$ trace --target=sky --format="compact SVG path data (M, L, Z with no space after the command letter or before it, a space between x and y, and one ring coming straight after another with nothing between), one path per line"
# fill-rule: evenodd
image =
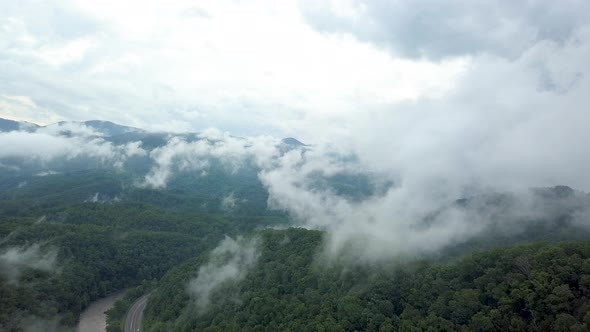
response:
M311 145L330 144L335 148L357 154L366 164L375 169L399 169L423 179L434 173L463 178L476 185L490 181L527 184L580 183L582 188L590 187L584 173L590 157L581 152L587 150L590 95L590 3L584 0L496 1L411 1L353 0L313 1L309 0L259 1L218 0L212 1L170 0L166 1L0 0L0 116L43 124L64 120L106 120L156 131L202 131L212 128L238 136L295 137Z
M383 116L390 118L407 105L425 100L444 103L457 95L468 94L467 98L494 98L494 86L481 86L479 91L471 92L474 76L479 84L497 80L499 75L524 70L535 71L531 82L533 93L539 90L569 90L583 78L583 63L569 63L566 72L554 72L553 62L568 61L571 54L554 54L570 44L585 42L590 6L583 0L517 2L509 1L432 1L363 1L359 0L325 1L290 0L274 1L184 1L113 1L58 0L42 2L1 0L0 6L0 116L43 124L64 120L101 119L148 129L182 132L214 127L239 135L259 135L292 136L314 141L328 137L352 135L359 120L374 119L374 112L387 112ZM530 98L527 91L507 102L518 103ZM520 63L532 51L540 53L526 63ZM494 72L493 65L507 66L504 73ZM533 51L541 46L550 49Z
M89 1L83 0L17 1L1 0L0 8L0 116L43 124L64 120L101 119L148 129L182 132L214 127L239 135L296 136L303 140L318 141L328 137L354 135L356 122L374 119L374 112L385 112L384 117L391 118L408 104L425 100L446 102L459 94L467 94L466 98L494 99L494 86L481 86L474 93L472 83L496 82L500 75L513 71L531 70L531 90L508 98L509 103L523 102L540 89L563 91L579 85L584 73L583 63L568 63L566 72L558 72L556 61L571 61L569 53L557 54L562 48L586 42L589 6L584 0L516 2L510 1L449 1L444 4L431 0L410 1L352 0L318 2L305 0L253 1L216 0L212 1ZM492 67L499 63L507 68L499 74ZM543 53L530 55L535 59L523 60L530 52Z
M382 105L425 97L440 97L450 90L469 65L469 59L463 56L435 61L397 56L366 40L360 39L347 32L328 34L316 28L306 3L295 1L106 1L64 0L42 2L2 0L0 4L0 78L0 116L46 124L61 120L99 119L156 130L184 131L215 127L241 135L264 134L313 137L313 132L338 123L344 126L351 116ZM336 14L354 10L351 3L334 4Z

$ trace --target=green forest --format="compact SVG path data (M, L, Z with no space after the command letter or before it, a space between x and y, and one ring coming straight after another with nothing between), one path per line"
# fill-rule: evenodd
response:
M287 221L281 214L265 212L264 208L256 208L255 195L252 197L254 208L226 212L219 208L220 195L214 192L207 195L200 195L180 190L171 193L127 186L127 176L103 170L73 172L56 176L35 178L23 189L4 190L0 196L0 253L5 252L0 259L0 331L22 331L23 322L31 319L43 322L53 321L64 328L74 326L81 312L91 302L119 290L143 284L152 284L173 267L214 247L224 236L247 232L259 227L282 224ZM106 202L81 202L80 197L90 197L96 192L119 195L125 199ZM50 260L54 257L55 261L48 268L38 269L34 261ZM21 260L30 261L19 265L10 260L10 248ZM267 197L262 197L263 205Z
M143 329L147 331L535 331L587 331L590 323L590 250L589 231L571 221L576 208L585 204L588 198L563 187L542 190L543 204L560 207L544 214L543 222L520 221L526 232L508 234L494 227L482 235L447 248L437 254L372 262L353 262L345 256L329 258L322 254L326 232L287 227L293 222L285 213L266 210L266 194L248 175L239 177L232 192L249 197L252 203L236 209L223 210L220 202L233 183L220 173L217 182L200 182L199 190L191 189L185 181L166 191L141 188L131 185L133 176L104 170L71 172L49 177L35 178L23 189L4 189L0 202L0 246L2 250L0 281L0 327L7 331L20 331L31 320L65 329L74 327L82 311L93 301L127 288L127 295L108 312L108 332L121 331L127 310L138 297L150 292ZM241 267L240 278L229 278L212 287L204 308L202 296L188 290L203 268L210 264L212 251L227 236L238 238L242 235L256 243L256 258L251 265ZM498 219L511 218L511 195L493 195L455 202L450 205L468 209L499 211ZM97 192L122 199L79 201ZM11 264L10 255L20 255L23 265ZM424 224L436 222L436 218L425 218ZM221 261L233 258L231 253L225 253Z
M205 259L195 258L167 273L151 296L146 312L145 322L149 331L587 331L590 323L590 241L566 242L556 244L544 243L496 249L475 253L445 264L425 260L355 265L330 264L322 261L317 254L321 248L323 232L300 229L267 230L259 234L261 241L259 263L251 269L243 281L226 283L212 294L210 306L204 312L196 306L196 300L187 294L186 286Z
M590 229L580 222L590 205L590 195L562 186L529 190L530 210L522 210L522 198L511 192L493 193L458 199L434 210L415 222L416 230L444 224L451 213L461 212L474 226L486 215L485 230L432 252L405 256L390 255L374 260L357 260L354 246L330 255L326 255L327 231L298 228L298 220L284 210L268 208L269 194L251 164L234 173L212 159L207 176L180 174L171 178L165 189L137 185L144 175L136 169L146 168L139 159L127 170L105 167L89 167L83 159L81 165L62 168L60 172L38 175L32 171L0 172L0 331L27 332L34 326L50 331L74 330L82 311L96 300L124 290L127 294L108 311L108 332L123 331L128 310L139 297L149 293L141 330L154 331L588 331L590 326ZM367 174L323 176L313 173L311 191L330 192L356 204L382 194L395 183L376 185Z

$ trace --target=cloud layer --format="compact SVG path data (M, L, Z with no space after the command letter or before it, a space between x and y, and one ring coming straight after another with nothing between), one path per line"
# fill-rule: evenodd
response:
M141 185L164 189L174 175L185 171L205 177L215 161L231 173L248 165L258 168L260 179L269 192L271 207L288 210L307 226L329 229L333 235L329 247L336 251L359 238L368 256L415 250L433 251L482 231L459 214L447 216L447 222L423 230L416 227L424 215L459 198L484 193L562 184L590 192L590 156L587 151L590 95L590 4L583 0L518 2L504 1L448 1L443 5L436 1L285 1L280 6L270 1L239 2L225 1L204 2L198 7L181 0L135 6L112 1L90 2L73 0L46 4L44 10L28 11L33 4L5 5L0 24L0 94L0 114L47 121L56 118L101 118L152 129L184 130L220 127L195 136L179 135L166 138L167 143L148 152L137 143L117 146L85 128L69 128L79 134L71 137L57 133L66 128L51 127L31 134L0 133L1 157L27 155L43 161L57 156L68 158L85 155L121 166L132 155L144 156L155 163ZM343 174L362 174L384 189L364 200L350 199L317 179ZM294 136L314 145L303 150L281 149L277 137Z
M305 132L340 121L340 113L357 113L369 105L444 94L464 68L464 61L450 60L446 62L414 61L393 58L376 48L349 38L334 38L312 30L300 14L297 0L284 1L279 5L271 1L236 2L228 0L200 2L198 6L189 1L146 2L139 6L109 0L98 3L75 0L51 1L41 6L33 1L2 5L3 16L0 23L0 75L4 78L0 83L0 115L47 124L59 120L85 120L97 118L144 128L177 132L217 127L237 135L255 135L298 136L311 141Z
M485 1L469 2L458 0L441 2L434 0L406 1L369 0L333 1L320 2L303 0L300 4L301 9L310 24L320 31L334 33L349 33L362 40L378 44L396 54L412 58L423 57L438 59L446 57L487 53L515 59L533 45L541 41L562 42L566 40L590 19L590 4L582 0L568 0L557 3L549 0L514 2L510 1Z
M337 151L349 151L358 158L359 168L389 175L396 185L381 196L359 203L350 201L326 191L316 190L308 174L341 167L328 157L334 153L319 150L308 153L292 152L281 159L280 167L261 173L261 178L270 191L272 206L287 209L311 225L330 230L330 250L337 252L353 245L359 254L368 257L390 257L400 253L431 252L471 238L479 233L489 221L485 216L467 216L457 213L447 215L445 221L426 228L418 228L419 221L429 213L458 199L484 193L563 184L586 191L590 191L590 182L585 170L590 167L590 160L584 143L590 140L586 125L590 120L588 109L590 85L590 67L584 59L590 57L590 28L586 25L561 42L547 40L534 44L515 60L502 57L485 55L473 57L469 71L461 80L458 88L443 99L425 99L372 110L365 115L350 118L349 135L339 137L331 145Z
M235 173L242 167L249 163L259 168L268 167L272 161L278 154L277 145L279 141L269 136L242 138L232 136L214 129L209 129L199 134L192 140L182 137L174 136L170 137L166 145L153 150L148 154L154 162L154 166L146 176L143 185L154 188L164 188L169 180L175 173L188 171L205 176L212 162L219 162L223 168L230 173Z
M77 158L87 158L94 159L105 165L121 168L129 157L146 155L146 151L141 148L140 142L130 142L119 145L114 144L104 139L103 134L90 127L77 123L67 122L40 128L33 132L23 131L0 132L0 144L3 148L0 152L0 158L18 158L24 160L28 163L35 162L41 165L47 165L56 160L71 160ZM47 175L49 171L36 174L40 176Z

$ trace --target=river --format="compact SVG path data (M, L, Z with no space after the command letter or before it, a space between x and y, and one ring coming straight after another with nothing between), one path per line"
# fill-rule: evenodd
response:
M104 298L92 302L81 314L79 323L77 328L77 332L106 332L106 316L105 312L113 306L116 301L124 296L125 291L121 291L110 295Z

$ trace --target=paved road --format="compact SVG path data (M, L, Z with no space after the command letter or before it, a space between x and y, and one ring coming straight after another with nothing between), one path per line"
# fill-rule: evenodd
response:
M141 331L141 323L143 315L143 312L146 306L149 294L148 294L141 297L132 305L127 314L125 325L125 332L134 332Z

